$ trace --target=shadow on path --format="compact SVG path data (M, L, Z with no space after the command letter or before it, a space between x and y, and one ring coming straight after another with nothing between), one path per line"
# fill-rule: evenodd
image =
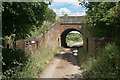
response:
M75 56L71 53L67 53L63 54L56 54L55 57L61 59L65 60L69 62L74 65L79 66L80 66L78 62L78 60L77 56Z
M75 49L65 48L64 49L60 51L61 52L55 55L55 59L53 60L49 66L47 66L42 75L39 76L42 78L62 78L64 80L72 80L70 79L74 78L74 80L79 80L80 78L83 79L83 75L81 74L85 71L82 69L81 69L79 64L77 56L74 56L72 50L73 50Z

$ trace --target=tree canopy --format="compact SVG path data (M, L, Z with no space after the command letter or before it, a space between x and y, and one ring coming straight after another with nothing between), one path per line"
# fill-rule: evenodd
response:
M114 2L92 2L86 3L85 2L81 3L81 4L88 9L88 12L87 10L85 18L84 20L85 24L88 28L90 32L93 35L91 36L100 37L113 37L114 39L119 37L120 35L119 36L120 32L119 33L120 29L120 3Z
M51 22L55 22L56 14L52 9L48 8L47 7L46 16L46 21Z
M26 36L30 35L30 31L34 31L35 29L39 29L45 20L50 20L52 16L53 19L54 18L56 15L52 10L48 8L48 4L44 2L3 2L2 7L3 5L2 17L3 15L2 20L3 26L2 30L3 28L3 33L2 35L3 37L8 35L8 36L12 34L15 34L17 38L18 39L28 37ZM52 22L53 20L52 18Z

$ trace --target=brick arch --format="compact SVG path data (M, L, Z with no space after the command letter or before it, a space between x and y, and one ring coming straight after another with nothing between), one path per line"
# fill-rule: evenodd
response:
M60 31L59 29L61 35L65 30L70 29L75 29L81 32L82 33L83 33L82 28L82 24L75 24L77 25L73 24L69 25L71 24L61 24L60 27Z
M69 32L73 31L77 31L81 33L83 35L81 31L79 30L81 29L75 28L69 28L65 30L61 33L60 38L61 36L61 46L64 47L68 47L66 41L66 37Z

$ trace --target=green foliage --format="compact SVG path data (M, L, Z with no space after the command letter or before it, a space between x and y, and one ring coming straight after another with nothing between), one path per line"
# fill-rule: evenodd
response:
M64 16L68 16L68 14L64 14Z
M48 31L52 24L56 22L57 22L56 17L57 17L56 14L52 9L48 8L47 7L46 15L45 13L46 19L45 20L39 29L35 29L35 30L30 32L32 37L36 37L42 34L43 32L43 34L47 31Z
M56 18L55 20L56 16L56 13L52 10L53 9L47 8L46 15L46 21L54 23L52 22L56 22Z
M77 33L69 33L66 37L66 42L71 41L82 41L83 39L82 35Z
M22 39L26 38L27 37L31 37L29 36L35 37L41 34L41 33L45 33L48 29L51 24L56 21L56 15L54 11L48 8L48 4L44 2L20 2L22 3L16 2L3 2L3 9L2 13L3 13L2 17L3 25L3 32L2 36L4 37L6 36L10 36L13 34L15 34L15 40ZM53 56L55 52L55 49L47 47L41 49L37 52L34 53L36 53L32 58L30 54L26 52L21 50L11 49L7 49L3 48L3 78L27 78L29 77L34 78L32 77L36 78L37 74L40 72L41 72L45 65L46 64L48 63L50 59L52 59Z
M62 47L57 47L57 50L56 48L57 53L60 53L60 49L61 50L65 49Z
M67 34L66 39L67 45L71 47L74 43L83 41L83 36L81 34L75 33L68 33L68 36Z
M85 23L88 27L90 31L93 36L101 37L106 36L104 37L109 36L113 36L111 35L112 27L111 25L107 25L105 20L103 19L106 18L106 15L109 15L109 10L114 7L116 3L110 2L100 2L92 3L93 2L90 3L86 5L85 5L87 9L88 7L87 15L85 17Z
M57 51L57 49L55 48L47 47L43 47L45 48L41 48L37 51L33 53L35 54L30 54L23 52L25 51L17 50L7 49L3 49L3 63L4 61L3 65L2 70L3 68L3 73L2 78L37 78L39 73L41 73L45 66L45 65L49 63L50 61L54 56L54 55Z
M3 16L2 14L3 18L2 16L3 28L2 27L3 31L3 37L8 35L9 37L11 34L15 34L16 35L16 39L21 39L22 37L22 39L26 37L31 36L31 31L35 31L36 29L40 29L41 27L41 26L45 20L52 22L55 22L56 15L54 11L48 8L48 4L44 2L21 2L23 3L15 2L4 2L3 5L3 12L2 10Z
M21 76L18 77L22 78L37 78L39 75L43 70L46 64L47 64L51 61L49 60L53 60L51 59L53 58L55 53L56 53L56 49L54 48L48 47L44 47L46 48L41 48L36 52L33 54L34 55L30 57L28 63L27 61L27 65L25 65L25 66L22 72L21 71Z
M1 77L6 78L12 78L20 76L19 75L19 73L17 73L21 71L23 66L25 66L27 59L28 61L29 54L28 54L25 52L21 50L16 50L4 48L2 50L2 54L3 60L2 58L3 63L2 72L3 72L3 76Z
M88 3L82 2L84 3L80 3L88 9L87 14L85 17L84 21L84 25L85 24L92 35L92 36L97 37L112 37L113 40L119 45L120 45L120 39L119 41L120 37L120 3L118 2L92 2Z
M79 57L81 64L82 67L86 69L85 75L88 77L93 78L120 78L118 74L119 74L120 69L119 66L119 56L120 58L119 51L120 47L116 46L119 44L114 44L117 43L120 43L120 25L120 3L110 2L97 2L95 3L91 2L89 3L82 3L82 5L83 5L88 9L87 14L85 17L84 22L85 20L85 26L86 24L88 28L92 35L92 36L99 37L112 37L115 43L113 43L108 45L95 56L90 54L88 54L85 52L80 52Z
M36 31L31 31L31 35L32 37L36 37L42 34L43 33L44 35L45 31L48 31L50 26L51 26L52 23L44 21L43 26L42 24L41 28L37 29L34 30Z
M45 18L43 15L44 15L47 8L47 4L46 3L42 3L34 2L36 3L29 2L31 3L23 2L25 3L13 2L7 2L3 3L3 5L4 9L2 13L3 13L3 19L2 17L3 21L2 19L3 23L3 36L9 35L8 36L12 34L16 34L17 37L20 38L22 37L23 38L27 36L26 34L29 34L30 31L35 29L36 28L34 27L38 28L39 28ZM30 26L32 25L36 25L34 26L36 27Z
M79 63L81 64L81 68L83 68L87 71L89 71L90 70L93 63L90 62L94 62L95 56L86 52L83 48L80 48L79 51L78 55Z
M60 20L58 16L56 16L56 22L60 22Z
M116 3L116 6L115 6L108 11L108 15L105 16L104 20L105 21L107 26L110 26L112 30L111 30L111 33L115 41L116 42L120 43L120 40L119 39L120 39L120 32L119 31L120 31L120 3ZM119 41L119 42L118 41Z
M80 51L79 54L79 60L82 68L83 68L87 71L83 74L86 75L86 77L93 78L120 78L119 73L120 70L119 65L120 65L119 60L120 55L119 54L119 47L115 45L117 44L114 43L110 43L112 44L109 44L103 49L98 53L97 54L96 56L85 52L84 50L78 50Z

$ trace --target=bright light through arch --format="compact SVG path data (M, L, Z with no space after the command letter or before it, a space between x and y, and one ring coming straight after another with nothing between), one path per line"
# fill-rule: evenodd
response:
M66 39L66 43L68 47L79 47L83 46L83 35L78 31L71 31L67 34Z
M80 34L80 32L76 31L72 31L69 33L76 33Z

